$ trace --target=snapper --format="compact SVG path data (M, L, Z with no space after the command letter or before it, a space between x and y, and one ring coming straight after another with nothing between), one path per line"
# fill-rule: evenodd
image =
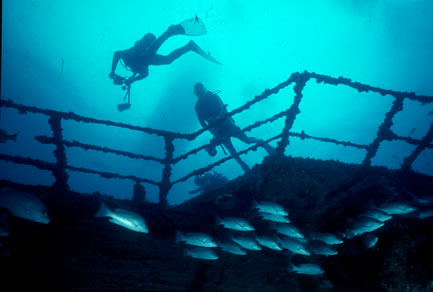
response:
M29 193L16 190L15 189L5 188L0 191L0 206L8 210L10 214L17 217L36 222L44 224L48 224L50 220L45 204L41 200L35 196Z
M134 212L119 208L112 210L103 202L102 202L99 209L94 217L110 217L109 222L123 227L136 232L148 233L149 231L145 222L144 218L140 215Z

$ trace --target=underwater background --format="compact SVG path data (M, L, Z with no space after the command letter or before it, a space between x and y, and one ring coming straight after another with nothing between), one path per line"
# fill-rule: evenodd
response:
M211 91L221 90L219 94L230 110L238 108L257 95L287 79L291 73L307 71L336 77L343 76L362 83L386 89L413 92L419 95L433 96L433 0L344 1L340 0L312 1L94 1L71 1L5 0L2 5L2 29L1 100L11 99L16 103L78 114L84 116L183 133L191 133L201 128L193 108L197 99L192 90L194 82L201 82ZM310 82L306 87L292 131L361 144L370 144L391 105L393 98L373 93L360 93L348 87L334 87ZM200 36L175 36L166 41L158 52L164 55L192 40L223 65L216 65L191 52L166 66L151 66L149 76L133 85L131 92L131 108L120 113L115 106L123 101L124 92L108 78L114 51L130 48L147 32L160 36L171 24L177 24L196 15L206 24L207 33ZM164 145L162 138L133 131L66 120L62 122L64 139L164 158ZM2 108L0 126L9 133L19 132L17 140L0 144L0 152L54 162L53 145L41 145L32 137L51 134L46 116L35 114L20 115L17 110ZM143 177L159 181L163 167L153 162L136 160L79 148L66 148L68 165ZM327 160L332 159L349 163L361 163L366 151L293 137L285 155ZM406 100L403 111L395 115L393 129L398 135L421 139L425 135L433 119L433 105ZM108 180L96 175L68 171L70 189L84 193L101 192L119 198L130 198L133 182L126 180ZM234 117L241 128L269 117L289 107L293 101L292 85ZM50 173L0 160L0 178L23 183L51 185L54 180ZM382 142L372 164L393 169L399 168L403 160L416 147L406 142ZM174 166L171 177L175 179L225 156L220 149L213 159L203 151ZM175 185L168 197L169 204L177 204L193 197L187 192L195 186L190 178L187 182ZM423 152L412 166L415 171L432 175L433 150L429 149ZM206 132L193 141L175 142L175 156L208 142L212 135ZM276 122L254 129L250 135L266 139L281 131L284 123L281 119ZM232 179L242 174L242 169L231 160L214 169ZM251 166L261 162L266 152L261 148L242 157ZM145 184L149 200L157 202L158 188ZM238 151L248 146L234 138L234 145ZM127 77L128 72L118 65L119 74Z
M0 141L0 285L15 290L99 290L292 291L433 291L433 285L433 88L433 0L424 0L184 1L91 1L5 0L2 5ZM192 90L197 81L220 96L239 128L252 127L246 135L269 141L279 154L261 146L240 156L252 170L246 171L218 145L215 157L204 150L212 138L211 132L202 130L195 108L198 96ZM170 37L156 53L167 55L193 41L202 49L184 54L169 65L150 66L148 76L124 91L110 72L115 51L130 49L149 32L159 37L174 24L182 24L185 33ZM197 191L199 175L214 164L214 171L229 179L221 187ZM132 73L120 62L115 73L127 79ZM243 151L253 146L232 138L236 151ZM121 109L130 91L130 107Z

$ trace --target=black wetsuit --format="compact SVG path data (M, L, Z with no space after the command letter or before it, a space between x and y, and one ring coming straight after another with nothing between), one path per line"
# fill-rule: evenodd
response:
M231 137L235 137L248 144L257 143L261 145L269 154L274 154L276 150L264 141L260 139L252 137L248 137L244 132L240 132L241 129L237 126L232 118L229 117L214 127L210 128L209 131L215 136L216 140L224 146L239 164L245 172L250 170L249 166L239 157L231 141ZM200 124L204 127L221 117L227 113L226 106L222 101L220 97L212 92L207 91L201 97L200 95L195 107L195 108Z
M222 101L219 96L211 92L207 91L205 96L199 98L196 104L195 108L198 118L200 122L203 127L213 122L217 119L223 115L227 113L226 106ZM227 118L217 126L209 129L212 134L217 138L229 137L235 135L240 131L239 127L235 125L233 118Z

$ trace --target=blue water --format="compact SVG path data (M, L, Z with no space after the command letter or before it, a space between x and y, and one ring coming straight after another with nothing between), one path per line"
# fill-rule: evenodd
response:
M433 0L365 0L245 1L235 0L213 1L122 1L96 0L90 1L4 0L2 10L2 26L1 99L10 99L17 103L67 112L71 111L84 116L183 133L191 133L201 129L193 107L197 99L192 90L194 83L200 80L210 90L221 90L220 96L232 111L254 97L286 80L291 73L306 70L335 77L343 76L359 82L386 89L414 92L419 95L433 96ZM394 98L373 93L359 93L350 87L325 85L309 82L305 88L300 111L291 131L361 144L371 144ZM131 95L132 108L119 113L116 106L123 101L124 92L108 78L113 52L132 47L145 33L152 32L158 37L172 24L197 16L206 24L207 34L200 36L173 36L157 52L164 55L192 40L223 64L218 66L191 52L167 66L151 66L148 78L133 84ZM65 139L164 158L164 139L134 131L68 121L62 123ZM23 156L54 162L53 146L42 145L32 137L40 135L52 135L45 116L34 114L21 115L16 110L1 108L0 128L10 133L20 132L17 139L0 145L0 153ZM68 165L143 177L160 181L163 167L155 162L146 162L75 148L66 148ZM292 138L285 154L327 160L332 159L350 163L361 163L366 151L314 141ZM403 111L396 115L392 129L397 135L421 139L427 132L433 119L433 105L406 100ZM71 190L89 193L97 191L121 198L131 198L133 182L129 180L108 180L98 176L68 171ZM269 117L289 107L293 101L293 85L233 118L241 128ZM31 167L0 161L0 178L22 183L51 185L54 180L50 173ZM383 142L371 164L397 169L415 147L404 142ZM172 180L226 156L219 150L216 157L212 158L202 151L173 167ZM192 197L187 192L195 187L191 179L174 187L168 197L169 204L177 204ZM211 136L207 131L194 141L175 141L175 156L208 142ZM432 175L433 151L425 150L412 166L415 171ZM284 121L280 120L254 130L249 134L263 139L272 137L281 131ZM244 174L236 162L230 161L214 169L232 179ZM261 162L266 153L262 148L243 157L250 167ZM158 188L145 184L150 201L158 201ZM236 150L246 149L246 145L234 139ZM118 73L125 76L128 72L118 65Z

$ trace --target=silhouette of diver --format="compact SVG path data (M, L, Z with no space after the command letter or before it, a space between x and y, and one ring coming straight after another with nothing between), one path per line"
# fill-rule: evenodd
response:
M215 189L229 182L229 179L223 175L219 173L215 172L211 173L209 172L202 175L197 175L194 179L194 183L199 187L189 192L191 195L199 192L204 193L211 190Z
M116 51L113 56L112 63L112 68L109 76L113 81L114 84L119 85L125 84L128 88L133 82L143 79L148 76L149 71L148 68L151 65L166 65L170 64L178 58L188 52L193 51L208 60L215 63L220 64L218 61L213 58L203 50L192 40L186 45L172 51L169 55L165 56L157 54L158 50L165 41L170 37L177 35L187 34L182 23L177 25L171 25L160 37L156 38L154 34L150 33L145 34L142 39L138 40L133 47L125 50ZM123 61L125 66L134 74L127 79L121 77L115 73L119 60Z
M263 140L252 137L248 137L245 133L241 132L239 127L234 122L233 118L229 117L208 130L213 134L214 138L211 140L211 144L215 145L220 144L224 145L246 173L250 170L249 166L237 156L235 156L237 153L231 141L231 137L235 137L247 144L257 143L261 146L271 155L275 154L276 150ZM206 89L202 83L199 82L194 85L194 93L198 98L195 107L196 114L202 127L206 127L206 126L220 118L227 113L226 106L218 95L206 90ZM208 153L212 156L216 155L216 150L214 147L207 149Z

